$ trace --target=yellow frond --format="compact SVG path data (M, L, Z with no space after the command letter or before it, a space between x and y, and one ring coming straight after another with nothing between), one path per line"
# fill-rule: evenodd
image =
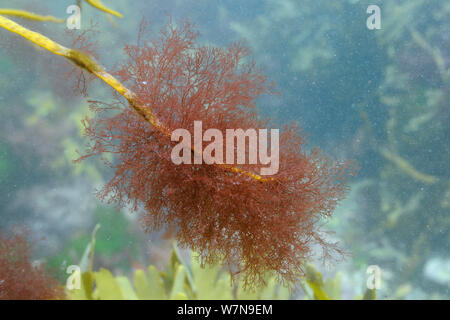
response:
M0 14L5 15L18 17L30 20L39 21L48 21L58 23L64 23L65 19L60 19L53 16L48 15L46 16L39 15L34 13L22 10L17 9L1 8L0 9Z
M92 6L106 13L108 13L120 18L121 18L124 16L118 12L111 9L102 4L101 0L86 0L86 2L90 4Z

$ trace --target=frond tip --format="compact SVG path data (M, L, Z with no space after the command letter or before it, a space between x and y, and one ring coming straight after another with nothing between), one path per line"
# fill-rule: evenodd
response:
M102 0L86 0L86 2L95 8L104 12L107 13L111 14L117 17L121 18L124 16L118 12L111 9L105 6L101 1Z

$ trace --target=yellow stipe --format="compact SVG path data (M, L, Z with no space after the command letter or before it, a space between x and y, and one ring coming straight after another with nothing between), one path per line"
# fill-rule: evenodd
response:
M13 33L15 33L40 46L49 51L57 55L64 56L67 54L68 50L67 48L36 32L30 30L26 28L7 18L0 15L0 26Z
M396 154L390 151L385 148L381 148L380 151L381 155L386 159L390 161L394 164L401 170L411 177L416 180L424 183L431 184L437 182L438 178L421 172L415 169L408 161Z
M40 34L30 30L18 24L7 18L0 15L0 27L4 28L9 31L17 34L25 38L51 52L57 55L63 56L79 67L93 74L102 80L127 99L128 102L135 112L162 133L170 137L172 132L164 127L154 114L147 108L139 103L136 98L134 93L127 88L119 81L109 73L89 55L77 50L67 48ZM221 165L226 169L230 171L248 176L256 180L261 181L273 180L273 178L264 178L257 174L227 165ZM201 152L193 149L194 152Z
M273 178L264 178L254 173L246 171L236 167L228 166L227 168L232 171L239 174L243 174L252 178L256 180L264 182L265 181L269 180L273 180Z
M59 19L55 17L49 15L45 16L40 15L30 12L22 10L16 9L0 8L0 14L5 15L18 17L30 20L39 21L48 21L58 23L62 23L66 20L62 19Z
M108 8L102 4L101 0L86 0L86 2L90 4L92 6L106 13L108 13L118 17L121 18L124 16L121 14L120 13Z

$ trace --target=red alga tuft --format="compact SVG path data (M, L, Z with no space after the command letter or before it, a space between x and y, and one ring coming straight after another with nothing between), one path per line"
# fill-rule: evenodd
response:
M228 270L240 272L246 286L261 283L266 272L274 272L282 279L292 283L303 274L302 265L310 255L313 244L320 244L326 256L332 251L340 252L337 246L324 240L319 229L320 219L329 217L346 190L346 180L353 170L349 162L333 163L318 150L307 152L297 125L286 126L280 133L280 167L278 173L260 182L248 175L226 170L220 165L175 165L171 160L171 150L174 145L167 134L154 127L118 100L115 104L93 103L93 109L98 112L97 117L85 121L86 133L94 142L86 156L111 153L117 158L111 165L115 170L115 174L99 195L123 206L131 204L135 211L143 205L142 223L147 231L167 227L174 232L178 243L189 247L199 253L204 263L209 263L221 258ZM188 22L176 28L171 23L161 31L158 39L144 40L145 33L141 30L138 45L125 47L129 60L116 74L124 84L136 94L136 101L150 110L168 131L183 128L193 132L194 121L202 120L204 130L215 128L223 132L227 129L268 128L268 122L259 119L255 110L255 101L260 95L271 92L271 85L248 58L249 50L239 43L223 48L196 45L196 35ZM261 165L239 165L240 169L259 174Z
M64 299L65 295L63 287L40 266L33 266L29 258L31 246L28 242L24 234L19 234L11 236L0 234L0 300L45 300Z

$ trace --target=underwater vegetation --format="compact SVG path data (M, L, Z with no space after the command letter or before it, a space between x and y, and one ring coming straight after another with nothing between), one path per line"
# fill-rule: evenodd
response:
M48 21L58 23L63 23L67 20L57 18L50 15L42 15L32 12L24 10L8 8L0 8L0 14L2 15L16 17L34 21L38 21L43 22ZM101 0L78 0L77 3L78 7L81 8L83 3L86 3L95 8L103 12L117 17L122 19L123 15L122 14L104 5Z
M184 300L188 299L195 300L209 299L220 300L229 299L246 300L267 299L286 300L292 298L296 293L289 289L287 285L280 284L275 275L266 276L265 284L249 290L243 280L232 282L230 273L225 271L221 261L204 266L200 263L198 254L191 252L189 262L182 256L176 244L174 243L167 266L161 270L152 265L145 269L140 268L135 271L131 279L124 275L114 276L109 270L102 268L98 271L92 271L92 265L79 273L74 273L67 281L70 286L77 286L77 289L66 289L68 299L81 300ZM310 264L306 264L305 269L305 276L298 280L303 298L319 300L341 299L341 275L323 280L321 273ZM92 259L96 247L95 233L83 259ZM356 296L355 299L363 299L372 300L376 298L376 291L367 289L363 296ZM88 265L88 261L81 261L80 265Z
M101 228L96 232L95 241L95 250L97 265L110 269L114 271L129 272L135 264L139 254L139 237L136 233L137 226L131 223L123 215L118 213L115 209L98 206L93 213L93 219L94 224L100 224ZM81 230L73 234L66 245L46 259L48 267L53 270L58 279L61 283L65 283L67 278L66 268L69 266L71 261L81 261L85 250L86 245L90 243L92 237L90 233Z
M48 37L74 65L48 52L33 50L33 44L9 32L0 32L0 228L6 230L16 223L28 223L34 239L46 236L45 241L38 241L35 257L44 258L60 283L66 283L66 265L79 262L90 237L89 231L97 222L103 226L97 233L95 274L101 268L109 270L110 279L126 276L136 295L138 290L134 285L135 269L141 269L150 278L145 266L152 265L162 274L172 273L170 263L165 266L171 248L170 239L186 234L205 249L192 251L198 258L195 263L204 271L221 266L217 277L238 287L245 284L246 262L236 253L229 257L234 263L224 264L223 254L237 242L226 232L215 236L208 233L219 231L216 220L231 231L239 226L199 210L204 207L226 209L232 207L200 195L204 181L208 195L220 191L216 199L247 199L247 187L259 192L268 186L277 192L285 187L259 174L260 166L211 166L208 170L190 171L184 166L173 167L167 161L173 143L165 133L178 126L192 130L193 120L203 120L203 130L227 123L209 103L202 102L232 91L237 102L241 98L239 89L228 87L226 92L216 92L221 82L256 84L260 86L245 97L247 105L235 119L237 123L275 127L277 121L300 123L300 152L306 165L326 160L330 168L345 166L348 162L334 163L331 158L356 159L361 168L348 193L331 215L315 213L305 233L315 232L329 241L340 241L340 246L325 246L331 256L340 257L335 248L352 254L341 263L332 263L330 271L314 259L321 246L302 247L303 265L294 271L300 295L290 294L291 299L319 296L305 280L311 275L307 262L311 261L323 273L325 293L330 298L362 296L365 290L367 266L376 264L382 271L382 284L376 298L399 299L448 298L450 286L449 262L450 218L449 79L450 43L448 38L450 5L440 0L401 0L389 2L374 0L248 0L244 2L155 0L151 4L104 1L125 18L95 10L87 1L77 1L83 13L82 31L73 30L74 40L64 32L65 24L43 19L47 12L61 19L66 8L60 1L15 1L14 6L42 14L32 16L19 9L0 9L0 14ZM189 60L191 52L217 65L200 65L195 85L208 82L198 95L188 88L188 74L165 69L158 59L164 55L167 65L177 64L177 70L197 71ZM197 225L187 217L188 209L169 216L161 207L178 200L192 207L198 198L204 202L194 210L210 228L204 227L201 234L184 228ZM263 266L258 276L247 273L249 282L259 278L266 289L285 277L267 271L269 267L286 270L276 263ZM368 30L365 25L368 4L379 4L382 17L381 30ZM259 202L256 194L248 192L253 202L244 201L241 208L257 208L271 202L268 188ZM217 256L209 255L201 239L215 239L226 238L230 245L223 249L214 241ZM194 299L187 276L193 274L190 264L181 263L185 270L183 295ZM121 207L121 213L101 207L91 194L95 189L105 202ZM269 223L251 214L237 233L255 229L254 221ZM87 77L67 80L65 63L77 71L85 70ZM321 154L316 159L306 143L306 135L313 145L319 145L330 157ZM139 18L143 14L152 21L152 30L139 30ZM327 290L327 281L340 278L340 290ZM159 88L149 75L159 73L166 75ZM198 117L181 111L187 100L195 105L191 109ZM172 288L162 275L165 297L171 298ZM126 98L127 102L100 81L90 81L100 77ZM226 62L234 77L231 81L218 60ZM183 18L196 23L184 34ZM89 18L95 21L98 32L87 31ZM176 116L170 118L168 103L176 104ZM165 188L164 182L179 181L175 188ZM281 236L287 230L281 222L276 232ZM255 281L255 296L265 290ZM160 154L138 152L144 148L152 148ZM89 93L90 102L73 89ZM190 245L177 239L182 252ZM167 11L174 17L172 24L167 24ZM149 180L148 171L163 181ZM346 192L347 181L340 181L339 186ZM173 92L186 94L178 99L172 97ZM187 191L192 199L180 195L178 191ZM215 181L224 178L226 189ZM234 218L235 214L227 212L223 218ZM169 61L169 50L178 53ZM228 46L230 40L246 39ZM167 179L159 169L171 173ZM257 251L247 252L252 260ZM185 227L178 227L179 221L186 221ZM139 33L141 39L136 45L134 40ZM336 232L336 237L320 230ZM263 208L268 218L273 213ZM158 49L165 44L166 53ZM77 52L89 53L93 59ZM150 186L157 190L153 197ZM83 161L71 162L81 156Z
M24 230L19 234L10 235L3 233L0 234L0 300L34 300L61 299L65 299L64 289L56 279L52 278L43 266L33 265L30 259L30 255L31 245L27 238L26 232Z
M67 284L66 289L55 279L49 275L48 271L43 264L33 263L30 259L30 252L32 245L24 231L13 235L0 234L0 300L46 300L50 299L97 300L159 300L170 299L174 300L197 299L289 299L293 293L287 285L280 284L275 276L267 276L264 285L249 290L242 278L238 283L233 284L230 273L224 271L221 261L205 266L200 263L198 254L191 253L191 263L186 263L175 244L170 257L166 270L160 270L152 265L145 269L136 269L131 282L127 276L113 276L109 270L102 268L98 271L93 271L94 252L99 251L98 234L102 227L97 225L80 262L81 270L73 272L66 280ZM309 263L305 268L305 275L301 280L301 288L306 299L328 300L341 298L340 277L323 280L321 274ZM375 299L375 290L367 290L363 297L358 296L354 299Z
M66 21L63 19L59 19L52 16L44 16L23 10L15 9L4 9L0 8L0 13L1 15L12 16L18 17L30 20L39 21L49 21L58 23L62 23Z
M245 290L244 283L240 282L235 287L231 283L230 274L221 270L220 262L204 267L194 257L188 267L172 252L170 263L165 270L160 270L151 265L145 270L140 269L136 270L131 280L125 276L114 276L109 270L102 268L98 271L87 271L81 275L80 289L67 290L68 299L77 300L163 300L167 299L174 300L200 300L204 299L223 300L227 299L246 300L287 300L292 297L292 293L287 287L280 285L275 277L265 278L265 285L251 290ZM306 299L323 300L339 300L341 297L339 277L322 280L322 275L309 264L305 268L305 277L302 289ZM367 290L364 296L356 296L355 299L376 300L375 290Z
M174 231L175 237L181 246L187 246L201 254L203 262L212 263L221 258L223 263L246 279L245 284L259 283L266 272L276 272L280 278L293 282L303 273L301 267L310 252L310 247L316 243L322 246L327 257L340 249L322 239L317 227L320 218L330 216L336 204L344 195L347 176L352 173L351 163L332 162L317 150L307 154L303 147L303 138L299 135L297 126L286 127L280 137L280 169L278 175L256 179L258 170L252 164L238 168L253 175L227 171L220 165L175 165L171 159L171 138L157 127L151 126L137 114L118 101L114 104L95 103L92 108L97 111L97 117L86 121L86 133L94 143L87 156L109 153L115 154L116 160L111 166L115 169L115 175L100 193L101 197L123 206L130 204L137 212L142 204L146 212L140 218L146 230L155 230L165 226ZM170 24L163 29L158 39L146 40L144 33L138 46L128 46L126 50L130 60L117 73L118 77L135 95L134 99L153 112L168 131L183 127L193 133L192 124L201 118L204 128L216 128L223 131L227 128L266 128L268 123L258 120L254 108L254 100L268 90L265 78L255 70L255 65L242 62L248 55L248 50L239 44L232 45L227 49L195 46L196 34L188 23L176 29ZM115 110L114 116L101 112Z
M161 32L159 39L146 39L145 22L141 26L138 45L125 47L130 61L115 73L118 79L108 73L88 54L65 47L0 15L0 26L33 42L53 53L62 56L106 82L129 101L127 106L120 98L114 103L92 102L92 108L97 114L97 118L85 120L86 133L93 141L93 145L81 159L94 155L113 154L117 158L111 164L116 174L99 195L122 207L130 203L136 212L143 206L145 210L141 220L146 230L157 230L164 227L173 232L180 245L200 253L202 265L215 263L220 259L232 276L239 274L245 285L251 287L265 283L264 276L273 272L279 279L294 285L297 279L304 274L303 265L312 253L312 245L320 246L326 259L343 253L338 246L324 238L319 227L322 219L330 217L335 207L345 194L347 178L355 172L352 162L333 162L317 149L307 152L298 125L285 126L280 137L280 172L269 178L260 177L254 165L230 166L221 163L199 166L175 165L170 157L170 132L180 127L190 130L192 122L201 119L206 127L219 129L234 128L247 129L268 127L268 122L259 119L255 110L255 98L270 91L270 86L251 61L243 62L249 56L249 50L239 42L226 48L195 45L197 34L187 22L175 28L170 22ZM103 110L114 111L115 115L105 114Z

